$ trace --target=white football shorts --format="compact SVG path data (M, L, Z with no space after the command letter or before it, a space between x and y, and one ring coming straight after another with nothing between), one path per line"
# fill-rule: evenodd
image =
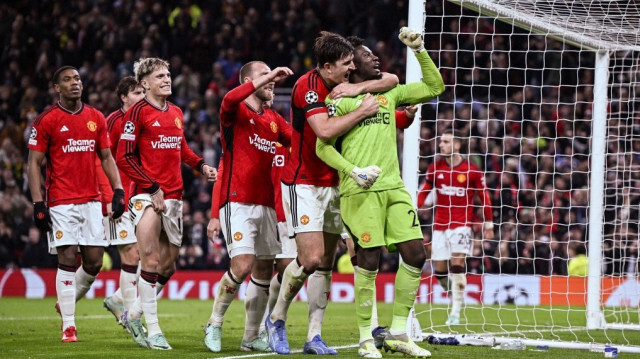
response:
M182 212L183 204L182 200L170 199L165 199L166 210L162 215L162 231L165 232L170 243L178 247L182 245L183 225L182 219L183 215ZM152 205L152 200L150 194L140 194L131 198L129 204L129 213L131 221L134 226L137 226L146 208Z
M238 255L245 254L250 254L255 255L257 259L273 259L282 252L281 244L277 235L276 224L277 223L275 210L267 206L232 202L229 202L220 208L220 220L221 230L224 236L228 252L231 258Z
M473 233L471 227L462 226L452 229L448 229L444 231L433 231L432 241L431 258L433 260L449 260L452 253L463 253L467 255L471 255L473 246Z
M343 225L340 213L340 200L338 187L323 187L311 185L287 185L282 183L282 194L283 206L290 233L319 232L325 232L335 234L340 234L343 230Z
M117 246L130 244L138 242L135 235L135 228L132 222L128 211L116 220L111 219L107 216L103 217L103 223L107 239L109 241L109 245L113 245Z
M102 223L102 207L100 201L90 201L90 202L79 204L67 204L54 206L49 208L50 215L52 222L52 232L48 234L49 240L49 252L52 254L57 254L56 247L69 245L92 246L100 246L105 247L109 245L108 241L105 236L104 227Z
M282 222L278 222L277 225L278 236L281 244L282 249L281 253L276 255L276 259L280 259L297 258L297 246L294 237L289 234L289 229L286 221Z

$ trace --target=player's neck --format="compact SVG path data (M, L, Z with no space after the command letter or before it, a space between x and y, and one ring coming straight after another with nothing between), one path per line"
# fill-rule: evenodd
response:
M58 102L59 106L61 107L68 112L76 114L74 113L78 112L82 107L82 104L81 99L66 99L61 97Z
M157 97L149 95L145 97L152 105L161 110L165 110L167 106L167 98L165 97Z
M264 102L255 96L255 94L252 94L244 100L245 104L252 110L257 113L263 113L263 110Z
M462 161L463 159L461 155L459 154L452 154L452 155L445 158L445 160L450 167L455 167L459 165Z
M338 82L334 82L329 76L329 72L326 69L322 68L317 68L318 72L325 83L330 90L339 84Z

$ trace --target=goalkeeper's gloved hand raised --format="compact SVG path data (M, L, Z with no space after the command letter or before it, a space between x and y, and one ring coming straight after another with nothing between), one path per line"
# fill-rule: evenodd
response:
M373 186L382 170L376 166L369 166L364 168L354 167L350 175L354 180L358 186L364 189L368 189Z
M418 53L425 49L421 32L411 29L407 27L401 27L398 38L402 42L410 48L416 53Z
M45 201L34 202L34 222L36 226L42 233L50 231L51 229L52 222L50 217L49 210L44 202Z
M112 210L113 212L112 217L113 219L117 219L121 217L125 210L124 195L124 190L122 189L115 189L113 194L112 201Z

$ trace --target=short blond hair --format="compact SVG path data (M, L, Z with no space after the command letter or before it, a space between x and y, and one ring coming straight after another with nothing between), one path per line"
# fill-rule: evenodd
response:
M134 72L136 81L139 83L143 78L159 68L165 68L169 69L169 63L165 60L158 58L142 58L134 63Z

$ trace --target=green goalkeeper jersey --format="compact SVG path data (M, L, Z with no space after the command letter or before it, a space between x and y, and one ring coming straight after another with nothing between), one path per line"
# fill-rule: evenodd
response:
M412 105L422 103L441 94L445 88L442 78L437 68L426 51L416 54L421 67L423 77L423 81L398 86L388 91L376 95L379 105L379 110L374 116L363 119L344 135L332 139L327 142L318 139L316 148L317 156L340 173L340 196L347 196L366 191L381 191L399 188L404 185L400 176L397 149L395 110L398 106L408 104ZM349 175L355 166L363 168L372 165L380 167L382 171L374 185L368 190L361 189ZM365 94L354 97L350 97L333 100L327 97L326 101L329 114L333 116L341 116L351 112L359 107Z

